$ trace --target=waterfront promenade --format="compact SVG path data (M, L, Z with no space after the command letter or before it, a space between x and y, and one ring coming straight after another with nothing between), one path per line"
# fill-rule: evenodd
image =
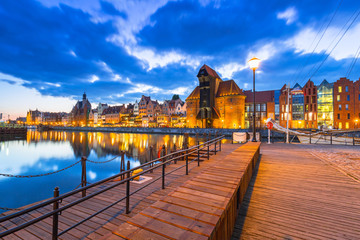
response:
M274 144L270 145L262 144L261 149L261 158L259 162L258 171L252 179L239 212L232 239L353 239L360 239L360 183L343 168L339 169L334 163L334 159L325 159L336 156L339 162L342 156L343 161L347 161L348 153L352 153L352 157L356 157L355 152L359 153L356 147L344 146L315 145L287 144ZM315 153L322 158L316 157Z

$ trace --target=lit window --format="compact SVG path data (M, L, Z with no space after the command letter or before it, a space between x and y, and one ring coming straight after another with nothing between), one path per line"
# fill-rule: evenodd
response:
M339 104L339 110L342 110L342 106L343 105Z
M337 95L337 100L339 103L340 99L340 95Z
M342 123L340 121L339 125L339 129L342 129Z
M349 122L346 122L346 129L349 129Z
M339 86L338 88L338 92L341 93L342 91L342 86Z
M346 110L349 110L349 105L347 103L345 106Z

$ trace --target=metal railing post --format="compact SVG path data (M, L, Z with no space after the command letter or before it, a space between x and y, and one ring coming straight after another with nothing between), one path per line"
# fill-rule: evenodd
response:
M355 144L355 132L353 132L353 147Z
M330 139L330 143L332 146L332 138L333 134L331 132Z
M121 156L120 169L120 173L124 171L125 171L125 167L124 156L125 152L123 151L121 151ZM121 180L125 179L124 178L124 175L121 175Z
M126 214L130 213L129 207L130 195L130 179L129 181L130 175L130 161L127 161L127 169L129 172L127 174L127 178L126 193Z
M221 140L223 139L220 139L219 144L219 151L221 151Z
M177 164L177 158L176 158L178 154L174 154L173 157L175 157L174 162L174 164ZM176 144L174 144L174 150L172 151L176 152Z
M310 129L310 135L309 142L311 145L311 133L312 133Z
M162 189L165 189L165 163L163 163L162 168Z
M166 155L166 149L165 145L162 146L162 150L163 156L162 157ZM165 158L163 158L162 160L163 164L167 159Z
M198 145L197 150L198 148L197 153L198 166L200 166L200 144L198 140L197 145Z
M81 181L81 187L85 187L86 185L87 180L86 175L86 162L87 160L85 156L84 155L81 159L82 172ZM82 190L82 197L85 197L86 195L86 189Z
M217 141L215 141L215 148L214 146L215 150L215 156L217 152Z
M208 142L207 149L207 158L209 161L210 155L210 145Z
M53 240L57 240L58 238L58 217L59 213L54 213L53 216L52 236L52 238ZM55 187L53 197L55 198L59 196L59 188L57 187ZM53 203L53 210L57 210L59 207L59 202L57 201Z
M188 152L186 149L186 175L188 175L188 154L187 156Z
M150 163L153 159L153 146L150 146L150 154L149 159L150 157ZM150 166L151 169L153 167L153 163L151 163ZM149 171L152 173L153 173L153 170Z

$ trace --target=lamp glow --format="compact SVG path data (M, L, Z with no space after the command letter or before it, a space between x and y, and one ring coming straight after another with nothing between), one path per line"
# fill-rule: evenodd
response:
M249 65L252 70L255 70L259 67L260 61L261 60L255 57L253 58L248 61Z

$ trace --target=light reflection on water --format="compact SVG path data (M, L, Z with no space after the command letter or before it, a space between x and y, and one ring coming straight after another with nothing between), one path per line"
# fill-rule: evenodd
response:
M30 175L46 173L62 169L81 159L81 156L85 156L89 159L95 161L105 161L117 155L122 151L126 152L125 157L125 161L129 160L132 168L145 162L149 157L149 147L153 146L156 151L164 144L167 149L173 149L174 143L178 148L182 146L183 136L179 135L140 134L118 133L52 131L46 132L28 131L26 140L16 140L0 142L0 173L19 175ZM51 197L52 197L54 187L59 186L61 194L72 190L80 183L81 175L81 165L78 164L73 167L62 172L47 176L31 178L13 178L0 176L0 207L15 208L19 207ZM87 175L88 181L92 183L113 175L119 173L120 167L120 158L108 163L100 164L87 163ZM196 138L189 137L189 145L195 145Z

